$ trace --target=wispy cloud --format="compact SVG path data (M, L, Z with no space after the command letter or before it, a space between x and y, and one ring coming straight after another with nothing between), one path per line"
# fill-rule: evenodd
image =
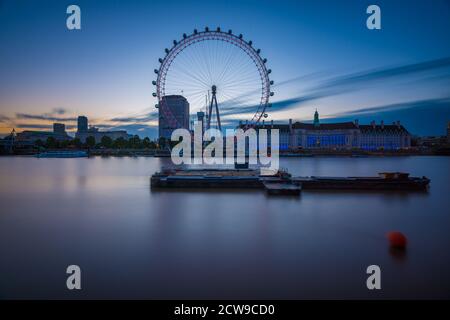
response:
M54 114L62 115L67 113L67 110L64 108L54 108L52 111L53 115Z
M378 122L383 120L387 123L399 120L414 134L423 135L446 135L445 131L450 117L450 96L445 98L429 99L408 101L401 103L389 104L367 108L363 108L345 112L328 115L326 121L352 121L359 118L360 123L368 123L373 120Z
M320 88L322 89L333 88L340 88L344 86L352 86L370 83L374 81L385 80L392 78L408 76L420 73L428 73L437 69L450 67L450 57L443 58L412 64L381 68L368 70L360 72L337 77L324 82Z
M409 101L401 103L391 104L379 106L364 108L338 113L331 115L333 117L340 117L351 116L353 117L369 115L378 115L384 112L392 112L401 110L422 109L429 109L430 114L437 109L435 108L447 108L450 114L450 97L445 97L447 98L429 99Z
M272 103L272 107L267 112L282 111L300 107L303 105L318 99L330 97L359 90L364 86L371 85L375 82L381 83L384 80L409 76L416 74L423 74L430 75L438 69L449 69L448 74L450 74L450 57L439 59L419 63L390 67L374 69L334 77L321 81L305 93L292 98L277 101ZM255 111L257 106L236 107L232 108L231 106L225 109L225 114L241 114ZM288 80L284 83L291 83L302 80L301 77ZM448 77L444 77L441 79L448 79Z
M129 122L136 123L143 123L148 122L153 120L157 120L158 116L158 112L154 111L155 112L151 112L144 115L133 116L123 117L117 117L110 119L110 121L114 122L118 122L131 123Z
M47 114L32 114L20 113L16 113L16 118L19 119L39 120L56 121L66 122L67 121L76 121L78 117L65 117L55 116Z

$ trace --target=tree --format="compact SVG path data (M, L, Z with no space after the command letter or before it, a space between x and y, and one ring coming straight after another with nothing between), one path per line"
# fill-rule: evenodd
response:
M60 142L60 147L63 148L67 148L69 146L70 142L69 140L64 140Z
M125 148L127 145L127 141L122 137L120 137L116 139L113 143L113 148L119 148L117 149Z
M48 137L46 141L46 147L49 148L57 148L58 146L58 141L53 137Z
M106 148L111 148L112 144L113 144L113 140L108 136L103 136L101 140L101 145Z
M150 146L150 139L147 137L146 137L142 140L142 144L144 148L149 148Z
M128 142L128 146L131 148L136 149L141 147L141 140L138 135L135 135L129 139Z
M86 139L86 145L90 148L94 147L96 143L95 139L96 138L92 136L88 136Z
M44 146L44 142L40 139L36 140L34 144L38 147L42 147Z
M74 146L78 148L80 148L82 144L79 138L74 138L70 143L70 145Z
M167 139L164 137L160 137L158 140L158 144L160 149L164 149L165 148L167 143Z

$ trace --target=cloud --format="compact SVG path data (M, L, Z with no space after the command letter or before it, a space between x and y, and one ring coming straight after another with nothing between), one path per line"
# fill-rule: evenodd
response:
M2 115L0 115L0 122L5 122L10 120L10 118L6 116Z
M69 121L76 121L78 117L62 117L54 116L47 114L42 114L38 115L36 114L16 113L16 118L19 119L39 120L56 121L64 122Z
M20 123L15 125L15 127L22 129L32 129L30 130L37 129L44 129L51 130L53 129L53 125L51 124L35 124L24 123ZM66 130L70 130L76 128L76 126L72 125L66 125Z
M324 82L320 88L320 89L335 88L339 88L343 86L351 86L365 84L378 80L386 80L390 78L399 77L420 73L427 73L437 69L450 67L450 57L444 57L446 58L437 59L418 63L391 67L379 68L337 77L333 79Z
M156 138L158 134L158 127L156 126L152 126L145 124L128 124L126 125L125 125L110 127L109 130L126 130L129 134L138 135L141 137L145 137L147 136L152 138Z
M158 119L158 112L151 112L145 115L141 115L133 117L132 116L126 117L117 117L110 119L110 121L115 122L122 122L127 123L131 122L136 123L143 123Z
M53 115L54 114L62 115L67 113L67 110L63 108L54 108L52 111Z
M365 115L378 114L381 112L389 112L407 109L413 109L422 108L426 107L432 109L437 106L450 106L450 97L446 97L448 98L430 99L418 100L405 102L401 103L391 104L379 106L364 108L338 113L335 114L335 116L354 116Z
M450 97L442 98L421 100L409 101L401 103L391 104L367 108L363 108L346 112L331 115L326 121L352 121L358 118L360 123L369 123L373 120L379 122L382 120L386 123L391 123L398 120L413 134L422 135L445 135L446 128L450 119Z
M266 112L275 112L299 107L304 104L323 98L334 96L358 90L366 85L370 85L376 81L381 82L388 79L399 78L416 74L426 74L430 76L437 76L433 72L439 69L450 68L450 57L440 59L432 60L418 63L398 66L374 69L338 76L325 80L321 81L304 94L287 99L277 101L272 103L272 107ZM229 102L221 109L224 115L254 113L257 109L257 105L251 106L244 106L240 107L240 100L236 100L234 104ZM305 80L305 77L298 77L278 83L281 85ZM441 79L447 79L446 76Z

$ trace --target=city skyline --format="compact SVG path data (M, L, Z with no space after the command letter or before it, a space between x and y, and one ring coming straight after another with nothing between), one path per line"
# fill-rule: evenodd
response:
M78 1L82 14L82 30L70 32L65 26L67 4L44 1L37 3L3 1L0 5L0 40L6 49L0 52L0 134L4 135L13 130L50 130L53 122L63 122L71 135L75 132L77 115L87 115L96 127L107 130L126 130L130 133L153 137L158 136L156 99L152 97L154 73L164 49L185 33L208 26L234 29L262 49L270 64L275 82L273 104L268 120L285 123L289 118L301 121L312 121L313 110L318 109L324 122L352 121L357 118L363 123L383 120L387 123L399 120L415 135L444 135L450 115L450 47L445 34L450 26L449 2L436 1L431 8L425 1L416 3L377 1L382 11L382 30L368 30L365 26L367 2L355 1L338 4L326 1L320 3L285 1L280 3L271 1L209 2L195 1L188 4L179 1L146 3L139 1L96 2ZM173 24L158 13L168 9L178 24Z

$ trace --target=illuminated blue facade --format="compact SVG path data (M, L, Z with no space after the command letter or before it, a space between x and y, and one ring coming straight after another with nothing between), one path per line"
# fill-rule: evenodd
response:
M377 126L374 121L369 125L359 125L358 121L350 122L320 124L318 112L316 110L313 123L304 123L298 122L292 123L291 119L288 124L274 124L272 121L269 125L264 122L256 127L259 129L278 129L280 136L280 151L304 149L330 149L334 150L345 149L361 149L370 151L379 150L396 150L410 148L411 144L411 135L398 121L390 125L385 125L383 121Z

